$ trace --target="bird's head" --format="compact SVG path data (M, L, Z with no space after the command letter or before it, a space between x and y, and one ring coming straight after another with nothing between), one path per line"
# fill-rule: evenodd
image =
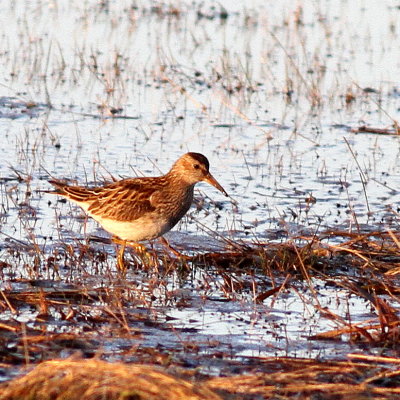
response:
M228 195L221 185L217 181L211 174L209 171L209 162L207 158L203 155L199 153L189 152L180 157L174 164L171 169L170 173L180 177L181 179L185 180L188 184L193 185L201 181L206 182L213 186L223 193L226 197Z

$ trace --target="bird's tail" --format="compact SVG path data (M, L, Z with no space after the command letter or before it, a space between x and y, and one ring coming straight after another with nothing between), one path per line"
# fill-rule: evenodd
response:
M53 185L56 189L57 190L53 190L45 191L46 193L55 194L62 194L66 195L67 194L65 188L69 187L68 186L65 182L57 180L49 180L48 182Z
M80 203L90 202L94 194L95 196L97 192L96 188L88 188L80 186L71 186L63 181L55 180L49 180L49 183L53 185L57 190L49 191L48 193L54 194L66 197L68 199L76 202L82 206Z

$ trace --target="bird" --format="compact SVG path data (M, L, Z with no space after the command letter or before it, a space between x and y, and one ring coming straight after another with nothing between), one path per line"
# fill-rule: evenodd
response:
M209 170L209 161L202 153L188 152L180 157L172 166L167 174L156 177L137 177L124 179L96 187L76 186L71 186L61 180L48 180L57 189L47 192L61 196L77 204L107 231L112 234L116 242L123 245L122 252L118 254L118 265L123 266L123 253L126 245L137 247L138 242L152 240L161 237L175 226L188 211L193 201L195 185L200 182L205 182L213 186L226 196L229 195L212 175Z

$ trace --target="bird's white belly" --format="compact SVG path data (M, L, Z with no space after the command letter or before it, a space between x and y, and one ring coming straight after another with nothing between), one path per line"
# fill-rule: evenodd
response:
M160 219L152 219L147 217L143 217L133 221L117 221L113 219L103 218L97 215L91 215L97 222L101 224L104 229L123 240L132 241L137 242L135 241L149 240L154 239L162 235L171 229L171 227L167 221Z

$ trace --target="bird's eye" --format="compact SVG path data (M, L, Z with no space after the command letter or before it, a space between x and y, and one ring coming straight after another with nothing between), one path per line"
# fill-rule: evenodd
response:
M198 164L194 164L193 168L194 166L194 169L200 169L200 165Z

